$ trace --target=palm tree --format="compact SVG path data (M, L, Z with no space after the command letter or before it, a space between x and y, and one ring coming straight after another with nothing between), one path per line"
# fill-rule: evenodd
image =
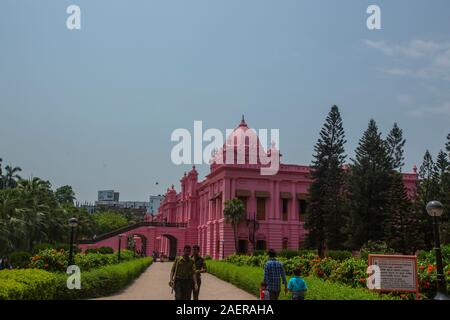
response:
M5 174L3 177L3 183L4 187L8 189L15 188L17 185L17 181L21 179L21 177L17 174L23 170L19 167L13 167L9 165L5 167Z
M237 231L239 223L243 220L246 214L245 209L243 202L239 199L235 198L230 200L225 201L224 216L226 223L230 223L232 225L234 236L236 254L239 250L239 247Z
M0 160L0 190L4 189L3 188L3 176L2 167L2 163L3 159L1 157Z
M36 177L29 180L21 180L18 185L18 188L21 193L22 200L23 202L21 207L17 210L21 219L24 223L24 228L26 231L26 237L25 246L30 251L33 247L34 243L42 241L49 240L49 235L53 228L54 227L59 228L59 222L52 213L57 209L56 200L52 192L50 183Z
M17 245L16 239L22 237L21 221L18 216L16 210L20 198L16 189L12 189L10 190L2 190L0 193L0 247L2 250L10 251L14 249Z

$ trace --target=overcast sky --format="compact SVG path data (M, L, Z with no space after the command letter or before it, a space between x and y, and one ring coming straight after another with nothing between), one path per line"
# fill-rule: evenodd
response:
M251 128L280 128L280 142L284 163L310 164L320 128L331 106L335 103L340 107L348 140L346 151L351 156L370 118L375 119L383 133L387 133L395 121L402 128L406 139L406 171L411 171L414 164L419 166L426 148L436 155L450 130L450 2L446 0L347 1L287 0L160 0L156 1L56 0L2 0L0 6L0 155L4 163L22 167L22 177L37 176L51 181L54 187L72 185L79 201L95 200L99 189L113 189L120 192L121 200L147 200L149 194L160 194L173 182L178 190L179 177L191 166L175 166L170 159L172 130L179 128L193 129L193 120L203 120L205 128L234 128L244 113ZM367 30L367 7L374 2L382 8L382 30ZM81 7L81 30L68 30L66 9L72 3ZM203 179L207 166L199 168Z

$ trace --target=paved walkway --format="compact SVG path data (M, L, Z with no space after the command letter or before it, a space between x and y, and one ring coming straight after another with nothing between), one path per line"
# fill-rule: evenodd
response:
M171 294L171 289L168 285L172 262L167 262L163 263L157 262L151 265L144 273L129 286L121 292L112 296L100 298L100 300L173 300L175 296ZM257 300L254 296L210 274L206 273L202 275L202 284L199 299L202 300Z

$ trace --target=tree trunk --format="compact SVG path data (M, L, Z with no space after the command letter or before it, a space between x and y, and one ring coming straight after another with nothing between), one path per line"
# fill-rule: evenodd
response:
M239 248L237 234L237 227L236 223L233 223L233 229L235 244L235 253L238 254Z

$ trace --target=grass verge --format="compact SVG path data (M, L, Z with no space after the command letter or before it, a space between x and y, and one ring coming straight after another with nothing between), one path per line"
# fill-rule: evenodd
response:
M366 289L358 288L353 288L342 284L325 281L314 276L309 276L304 278L309 288L306 297L307 300L391 300L395 298L387 295L379 295L378 293L372 292ZM226 262L208 260L207 263L208 272L227 282L232 284L254 295L259 297L259 288L260 284L263 279L263 268L247 266L239 266ZM289 300L290 296L283 293L280 294L280 300ZM289 281L289 277L286 279Z

